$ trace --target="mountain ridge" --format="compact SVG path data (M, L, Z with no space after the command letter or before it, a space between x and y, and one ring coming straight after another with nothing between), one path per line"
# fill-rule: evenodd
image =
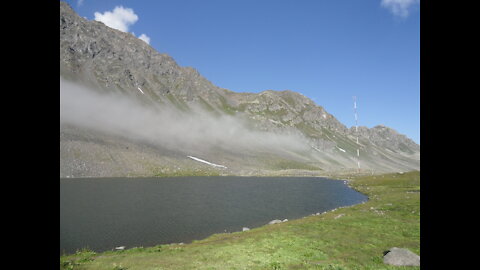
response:
M344 170L354 170L356 166L356 146L355 137L358 135L364 166L368 170L389 171L419 169L419 146L409 138L388 127L378 125L373 128L359 127L358 133L353 127L348 128L312 100L299 93L289 90L267 90L257 93L239 93L216 86L192 67L180 67L171 56L157 52L150 45L130 34L113 29L100 22L89 21L77 15L67 3L60 1L60 72L61 78L76 82L101 93L114 93L123 95L144 105L156 108L172 107L181 111L195 113L198 107L219 117L231 116L244 122L256 132L275 134L300 137L313 153L283 153L278 156L273 155L272 160L278 159L276 165L269 166L264 153L251 156L252 162L238 159L226 149L215 153L203 152L208 157L218 155L244 165L227 172L199 166L191 166L192 161L178 161L181 155L175 154L171 156L161 154L152 161L153 171L149 169L126 170L121 173L113 173L113 169L107 173L98 168L87 173L85 168L94 166L96 158L88 157L86 153L91 144L82 143L79 137L103 137L97 131L73 128L71 123L61 123L61 177L74 176L162 175L154 172L159 166L170 172L176 163L183 164L187 167L214 173L244 174L248 171L314 168L320 172ZM98 151L114 151L115 147L97 144ZM65 149L74 149L84 158L74 158L72 152ZM118 158L109 158L105 163L113 163L118 167ZM139 163L138 158L133 158L129 163ZM131 143L118 139L117 144ZM287 166L276 166L279 164L291 164ZM350 156L341 156L346 152ZM165 166L159 164L171 164Z

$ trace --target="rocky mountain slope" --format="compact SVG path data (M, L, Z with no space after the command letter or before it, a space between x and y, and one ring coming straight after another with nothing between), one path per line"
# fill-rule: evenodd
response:
M260 93L237 93L215 86L192 67L181 67L168 55L159 53L143 41L130 34L110 28L100 22L87 20L79 16L65 2L60 2L60 87L61 101L60 150L60 177L184 175L221 175L225 174L248 175L304 173L319 175L353 171L357 169L356 150L360 147L360 162L362 170L379 172L419 170L419 146L408 138L385 126L377 126L373 128L358 127L359 145L356 141L357 131L353 128L347 128L332 115L303 95L290 90L280 91L267 90ZM192 156L205 161L201 163Z

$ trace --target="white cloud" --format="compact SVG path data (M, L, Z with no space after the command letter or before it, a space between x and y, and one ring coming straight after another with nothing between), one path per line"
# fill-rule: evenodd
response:
M85 0L77 0L77 6L82 6L84 1Z
M117 6L111 11L107 11L103 13L97 12L94 13L96 21L99 21L110 27L124 32L128 32L129 26L134 24L138 19L138 17L131 8L125 8L122 6ZM141 34L138 38L142 40L148 44L150 44L150 37L145 34ZM78 1L79 4L83 3L83 0ZM133 36L135 34L132 32Z
M131 8L125 8L122 6L116 6L113 11L106 11L105 13L95 12L94 15L95 16L94 20L102 22L106 25L110 27L124 32L128 32L129 26L135 23L138 19L138 17Z
M150 37L149 37L145 34L141 34L138 38L144 41L148 44L150 44Z
M405 18L409 16L410 10L414 5L420 2L420 0L382 0L381 2L381 6L388 9L396 16L401 18Z

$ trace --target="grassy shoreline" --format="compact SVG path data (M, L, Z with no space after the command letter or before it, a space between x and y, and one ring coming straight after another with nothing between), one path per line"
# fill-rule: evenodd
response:
M87 250L80 251L75 254L60 256L60 269L216 269L400 269L404 268L384 265L382 259L384 251L392 247L404 247L420 255L420 175L417 171L402 174L396 173L382 175L342 176L342 180L348 180L349 186L369 197L369 201L362 204L341 208L319 215L310 216L274 225L267 225L244 232L239 232L216 234L205 239L182 245L178 244L159 245L152 247L133 248L121 251L109 251L98 253ZM408 267L408 269L416 269L420 267Z

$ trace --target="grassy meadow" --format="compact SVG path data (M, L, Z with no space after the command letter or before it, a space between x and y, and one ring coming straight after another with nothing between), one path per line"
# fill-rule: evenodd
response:
M348 180L351 187L367 195L370 199L365 203L338 209L325 213L273 225L267 225L244 232L225 233L213 235L205 239L186 244L173 244L134 248L118 251L110 251L98 253L88 250L81 250L74 254L60 256L60 269L103 269L108 270L119 269L180 269L314 269L419 269L419 267L404 267L383 265L383 252L392 247L407 248L420 256L420 172L400 173L379 175L342 177Z

